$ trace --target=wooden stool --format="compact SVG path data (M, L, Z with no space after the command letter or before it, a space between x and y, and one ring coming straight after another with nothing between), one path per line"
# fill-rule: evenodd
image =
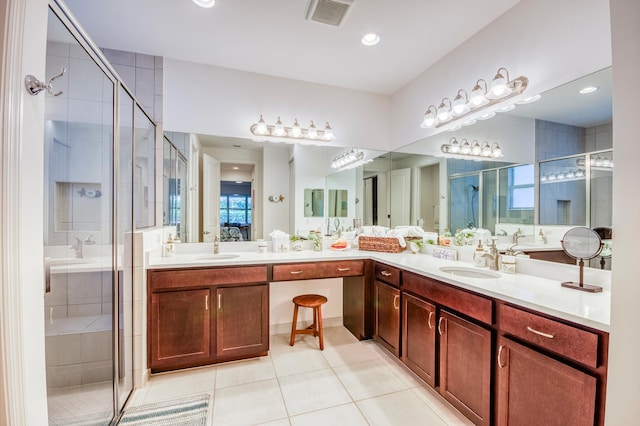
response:
M324 349L323 337L321 305L327 302L327 298L325 296L313 294L308 294L304 295L300 295L293 298L294 308L292 328L290 343L292 347L294 344L296 334L311 334L315 337L319 337L319 342L320 350ZM300 307L313 308L313 324L304 329L296 329L297 325L298 308Z

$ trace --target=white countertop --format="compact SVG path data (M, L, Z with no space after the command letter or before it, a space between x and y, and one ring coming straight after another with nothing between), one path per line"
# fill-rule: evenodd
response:
M609 332L611 290L607 287L600 293L588 293L561 287L560 281L521 273L509 274L498 272L500 278L471 278L445 273L438 269L444 266L472 266L466 262L442 260L426 254L413 254L406 252L396 254L365 251L352 249L343 251L324 250L319 252L311 250L291 251L282 253L249 251L221 252L222 255L237 255L237 257L215 260L213 255L206 252L179 253L171 257L150 257L148 267L152 269L207 266L229 266L257 264L324 261L358 259L372 259L488 296L596 329Z

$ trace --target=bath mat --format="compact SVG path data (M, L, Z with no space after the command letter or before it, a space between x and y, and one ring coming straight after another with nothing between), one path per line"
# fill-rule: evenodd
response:
M202 394L196 396L131 407L126 409L118 424L120 425L173 426L203 426L208 425L208 415L210 399L210 394Z

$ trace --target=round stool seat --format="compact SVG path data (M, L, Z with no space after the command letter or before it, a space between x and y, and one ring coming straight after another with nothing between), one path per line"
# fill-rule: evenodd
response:
M294 309L290 345L293 346L295 342L295 336L299 334L309 334L319 338L319 344L320 350L324 349L321 306L329 301L325 296L314 294L305 294L293 297ZM298 307L309 308L313 309L313 323L304 329L297 329Z
M328 299L324 296L315 294L306 294L304 295L300 295L293 298L293 303L302 307L313 308L317 307L327 302Z

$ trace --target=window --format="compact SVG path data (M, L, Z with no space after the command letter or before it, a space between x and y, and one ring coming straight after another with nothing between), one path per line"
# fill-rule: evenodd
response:
M220 198L220 212L221 210L220 219L222 224L235 225L247 225L251 224L252 218L251 208L252 204L251 200L251 196L243 195L222 195Z
M516 210L521 210L525 209L532 210L534 207L534 170L533 165L523 165L521 166L512 167L508 169L509 174L508 176L509 182L508 186L509 190L509 197L508 201L509 205L509 209Z

